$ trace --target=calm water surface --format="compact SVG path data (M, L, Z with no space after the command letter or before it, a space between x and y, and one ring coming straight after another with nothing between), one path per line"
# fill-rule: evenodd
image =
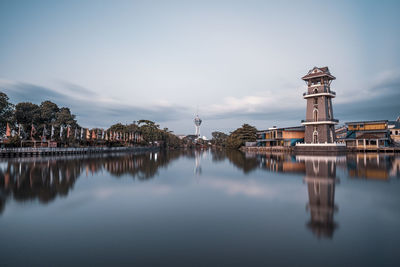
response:
M0 159L0 266L318 266L400 266L400 156L369 154L351 154L344 156L301 156L280 154L258 155L236 152L194 151L107 155L41 158Z

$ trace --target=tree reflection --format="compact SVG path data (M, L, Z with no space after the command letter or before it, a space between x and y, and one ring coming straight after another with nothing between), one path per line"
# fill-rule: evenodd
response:
M257 158L257 155L255 154L244 153L236 150L226 150L226 156L233 165L242 170L245 174L249 174L252 171L258 168L259 164L259 162Z
M140 180L147 180L157 175L159 168L167 165L182 154L177 151L160 151L162 152L139 154L110 154L87 156L83 155L75 156L54 157L42 158L23 158L4 160L0 163L0 213L4 210L7 200L11 197L19 202L37 200L41 203L47 203L52 201L57 197L67 196L69 192L73 187L77 179L83 174L87 175L105 171L117 178L125 176Z

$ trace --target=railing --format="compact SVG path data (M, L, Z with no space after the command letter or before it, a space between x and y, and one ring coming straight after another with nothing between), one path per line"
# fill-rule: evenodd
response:
M336 96L336 92L334 91L325 91L321 92L317 92L316 93L314 92L310 92L312 93L307 92L303 93L303 96L309 96L323 94L331 94L335 96Z
M324 142L326 143L296 143L296 146L312 146L310 147L315 146L329 146L342 147L346 147L346 144L345 143L337 142L330 143Z
M59 152L66 153L71 153L92 152L102 152L106 151L108 152L110 151L115 152L128 150L135 149L139 149L142 147L93 147L71 148L56 148L40 147L36 148L30 147L25 147L21 148L0 148L0 153L5 153L3 152L10 153L55 153Z
M333 122L337 122L338 124L339 120L335 119L320 119L318 120L301 120L301 123L305 123L316 122L326 122L324 121Z

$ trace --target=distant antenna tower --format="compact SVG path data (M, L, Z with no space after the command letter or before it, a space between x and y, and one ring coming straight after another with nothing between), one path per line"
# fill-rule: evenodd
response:
M200 136L200 126L202 122L202 121L198 115L199 114L197 114L194 119L195 128L196 130L195 134L198 139Z

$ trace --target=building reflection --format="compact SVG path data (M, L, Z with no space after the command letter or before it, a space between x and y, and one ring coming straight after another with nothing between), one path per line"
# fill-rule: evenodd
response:
M392 155L384 155L377 153L359 153L355 154L347 154L347 166L349 177L354 178L372 179L377 180L388 181L392 177L400 177L400 158Z
M312 155L296 155L285 153L278 153L262 154L246 153L245 158L257 159L258 163L258 167L267 171L297 174L301 174L305 176L304 180L307 185L308 197L308 202L305 209L310 213L310 221L305 225L319 238L332 238L334 232L338 225L334 219L334 215L338 208L335 204L335 188L339 180L335 172L339 168L343 169L345 175L351 178L364 179L371 179L384 181L388 181L392 178L400 178L400 157L395 155L381 154L371 154L363 153L355 154L318 156ZM240 156L232 156L228 159L240 158ZM239 167L242 164L234 164Z
M335 204L335 186L338 180L336 177L336 157L304 156L299 158L299 160L304 162L305 166L305 176L304 181L306 182L308 191L308 202L306 206L308 211L310 212L310 221L306 224L316 236L320 238L323 237L332 238L334 231L337 227L337 224L334 220L334 214L338 207Z
M295 156L290 154L280 153L275 153L273 154L269 154L261 156L260 161L260 167L267 170L276 172L291 173L297 173L302 174L305 170L305 166L304 162L297 161Z

